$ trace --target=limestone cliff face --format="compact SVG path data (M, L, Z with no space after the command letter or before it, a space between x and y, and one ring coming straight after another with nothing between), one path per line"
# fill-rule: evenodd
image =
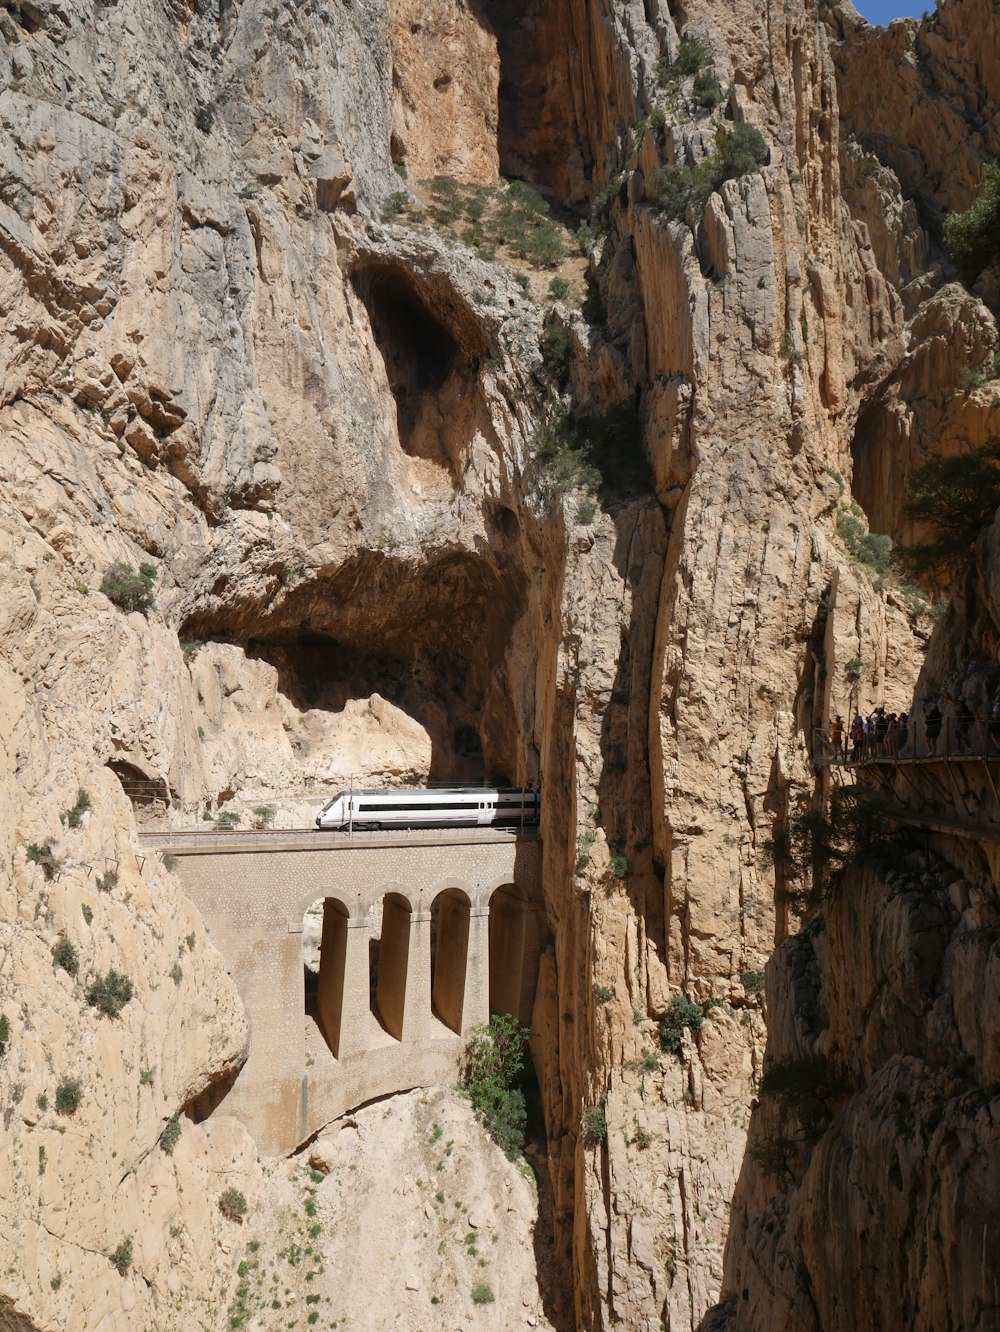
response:
M195 812L370 777L544 780L545 899L551 933L533 1021L560 1251L572 1272L579 1327L693 1328L719 1293L727 1222L766 1031L752 982L789 925L762 847L811 789L809 734L830 707L910 695L928 629L898 593L874 585L834 536L856 455L872 514L891 484L858 446L865 420L924 411L936 329L967 328L968 355L984 356L995 333L982 302L923 276L929 243L919 211L890 171L865 173L862 148L841 149L832 36L811 5L691 4L680 24L664 5L530 2L185 5L129 0L87 11L70 0L25 0L0 12L0 301L0 515L11 576L0 595L6 689L0 1006L12 1030L0 1067L8 1166L0 1207L31 1233L37 1260L0 1282L0 1327L186 1326L221 1309L228 1231L215 1201L223 1177L255 1196L254 1152L239 1127L216 1117L186 1126L172 1159L155 1144L165 1121L232 1073L247 1040L236 996L166 868L138 860L122 784L147 783ZM569 389L577 413L621 422L606 469L613 474L639 446L654 474L644 493L588 507L554 491L539 451L558 391L538 351L544 316L507 264L482 258L397 206L407 183L439 175L489 187L499 175L524 177L569 210L605 191L608 230L586 249L592 294L583 311L549 311L570 342ZM658 162L701 162L735 121L756 125L770 152L765 168L726 183L697 218L667 224L648 204ZM705 43L728 95L715 109L698 106L689 78L658 81L685 34ZM96 589L113 559L154 565L156 609L126 617ZM80 999L90 976L115 966L140 990L118 1019L100 1017ZM708 1010L677 1055L661 1053L657 1024L680 992ZM86 1088L74 1121L36 1109L65 1066ZM66 1244L89 1252L93 1279L55 1284ZM63 935L80 950L80 979L52 970L51 946ZM75 831L59 822L83 785L95 806ZM62 872L50 881L26 850L49 839ZM188 1224L194 1237L178 1289L166 1271ZM133 1273L122 1278L105 1256L135 1234ZM68 1192L93 1198L86 1218L60 1210ZM110 896L89 887L115 863L120 877ZM76 1125L86 1126L80 1152L55 1153ZM106 1105L118 1116L87 1157Z

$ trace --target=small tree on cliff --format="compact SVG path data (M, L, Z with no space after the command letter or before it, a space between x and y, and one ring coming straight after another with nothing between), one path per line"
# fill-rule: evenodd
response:
M967 281L974 282L986 269L1000 264L1000 165L994 163L984 166L978 199L963 213L950 213L945 221L944 234L946 247L961 276Z
M812 911L833 887L851 863L874 850L885 837L887 828L884 817L868 803L849 790L835 792L827 809L802 805L793 811L784 823L777 824L763 845L764 856L780 871L783 884L778 894L801 913Z
M526 1125L526 1106L523 1090L515 1085L524 1068L528 1029L510 1014L493 1014L488 1025L484 1024L474 1029L466 1051L466 1066L463 1084L477 1113L490 1135L511 1159L524 1149Z
M954 457L932 457L914 473L910 482L904 512L919 523L929 535L925 541L916 543L906 550L906 559L917 572L954 573L971 558L979 531L992 522L1000 505L1000 438L992 438L980 448Z

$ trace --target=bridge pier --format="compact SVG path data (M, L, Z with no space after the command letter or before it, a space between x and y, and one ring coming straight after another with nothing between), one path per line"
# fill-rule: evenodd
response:
M541 847L536 836L491 833L439 836L437 843L386 837L304 839L286 847L274 839L264 849L231 839L221 847L193 834L186 843L175 834L166 845L178 858L178 872L237 984L250 1018L250 1050L247 1062L217 1112L242 1118L266 1154L286 1153L341 1114L377 1096L457 1079L468 1035L494 1011L507 1011L529 1021L539 958L545 942L540 889ZM324 900L316 999L317 1027L307 1015L302 930L303 914L319 899ZM377 974L372 995L371 924L381 913Z
M474 909L470 912L466 978L466 1001L463 1013L462 1036L467 1039L475 1027L489 1021L490 1007L489 982L489 904Z

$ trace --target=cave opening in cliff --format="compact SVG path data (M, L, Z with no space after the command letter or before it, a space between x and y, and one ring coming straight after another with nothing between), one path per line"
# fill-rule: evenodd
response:
M468 449L482 414L478 382L480 360L485 350L480 335L452 291L441 287L422 289L413 275L401 262L366 262L354 273L354 286L367 312L395 404L398 436L401 447L409 456L437 465L449 473L453 484L459 483L466 467Z
M422 784L425 780L506 785L517 779L518 725L511 708L507 671L513 628L525 610L526 580L519 568L467 552L445 551L416 564L383 552L368 551L348 559L334 574L300 581L268 612L249 617L244 607L221 607L189 617L179 630L185 640L220 638L242 644L248 657L273 666L285 737L306 786L319 791L337 784Z
M590 174L589 152L578 130L566 33L572 31L572 18L565 5L546 0L475 0L472 7L477 17L496 36L500 65L498 104L498 149L501 174L509 179L524 179L565 205L585 203L580 187Z

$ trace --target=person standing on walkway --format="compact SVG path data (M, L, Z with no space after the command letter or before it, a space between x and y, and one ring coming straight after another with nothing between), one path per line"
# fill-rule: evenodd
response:
M898 752L902 755L907 746L909 737L909 720L908 715L905 711L900 714L899 723Z
M986 751L987 755L1000 757L1000 704L994 703L987 724L987 740Z
M943 716L937 700L934 700L928 710L925 706L925 732L930 754L936 755L938 741L942 726Z
M842 716L837 714L834 718L831 724L831 740L833 751L835 761L841 761L844 756L844 724Z
M860 762L862 757L865 728L861 714L857 712L851 726L850 736L852 743L850 759L852 763Z
M892 712L888 718L885 742L885 751L887 756L894 759L898 757L900 733L899 720L896 713Z
M975 719L972 711L964 697L958 705L956 716L956 747L959 752L970 752L969 743L971 729Z

